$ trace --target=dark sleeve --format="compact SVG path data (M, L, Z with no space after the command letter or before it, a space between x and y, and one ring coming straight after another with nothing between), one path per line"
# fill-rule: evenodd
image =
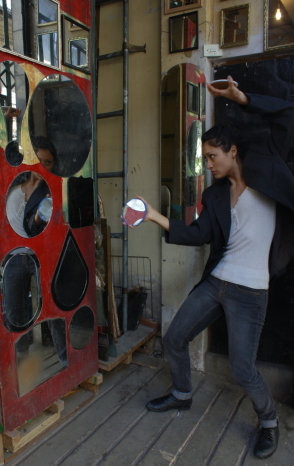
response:
M172 244L184 245L193 246L198 246L202 245L211 241L212 233L211 223L207 208L205 203L198 219L192 222L190 225L186 225L183 221L170 219L170 228L169 232L166 232L166 242Z
M266 120L270 127L269 146L270 150L274 153L278 153L283 159L285 159L293 141L294 131L294 105L288 101L274 97L248 93L249 103L247 106L242 106L242 108L248 112L261 114L262 118Z
M35 215L37 210L37 206L36 205L36 209L31 211L27 213L24 219L23 225L25 230L29 237L32 237L37 235L43 231L47 223L43 221L39 224L38 225L35 221Z
M37 211L40 201L45 198L50 192L48 189L47 184L44 182L39 185L31 195L28 201L24 212L24 216L23 225L25 230L29 237L32 237L37 235L43 231L47 223L43 221L38 225L35 221L35 215Z

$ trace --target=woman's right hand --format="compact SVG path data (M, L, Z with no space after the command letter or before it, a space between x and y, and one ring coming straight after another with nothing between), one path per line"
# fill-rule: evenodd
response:
M231 100L236 102L239 104L243 105L247 105L249 102L249 100L245 93L239 89L238 88L234 83L232 76L228 76L227 78L228 82L228 87L224 89L219 89L215 87L211 84L207 83L207 88L210 93L215 97L219 96L224 97Z

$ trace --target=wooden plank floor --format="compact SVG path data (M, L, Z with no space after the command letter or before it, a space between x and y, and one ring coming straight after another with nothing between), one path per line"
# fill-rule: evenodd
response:
M82 391L76 395L77 401L70 400L71 408L65 403L65 416L64 420L20 453L16 455L6 455L5 463L10 465L33 466L51 466L64 465L68 466L121 465L137 465L154 466L177 465L249 466L253 465L282 466L294 466L294 431L288 431L285 426L285 419L293 411L285 405L278 404L281 435L279 447L274 456L262 462L254 457L252 451L256 429L256 419L249 401L243 394L237 385L229 384L217 377L193 372L193 402L191 410L180 412L153 413L146 410L145 403L151 398L163 394L169 390L171 383L167 366L162 359L136 352L133 356L133 362L129 365L122 364L112 371L103 374L103 380L98 395L89 397ZM74 402L80 406L73 411ZM66 414L71 410L72 414Z

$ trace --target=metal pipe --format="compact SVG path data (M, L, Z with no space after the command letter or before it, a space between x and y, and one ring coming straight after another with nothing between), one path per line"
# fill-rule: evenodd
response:
M129 10L129 4L128 0L123 0L123 170L124 174L123 181L123 205L126 204L128 196L128 62L129 52L128 48ZM127 332L128 310L128 230L126 225L123 225L123 278L122 291L123 313L123 331Z
M102 55L98 55L97 57L97 61L101 61L111 59L117 57L122 57L123 55L123 51L116 51L118 52L114 52Z
M4 40L5 42L3 46L5 48L10 49L9 36L9 28L8 13L7 4L6 0L3 0L2 4L3 12L4 31ZM11 6L12 8L12 5Z
M96 96L97 89L96 84L97 75L96 70L96 40L95 42L96 34L96 0L91 0L91 41L92 47L91 51L92 65L92 104L93 126L93 167L94 189L94 209L95 219L97 218L98 212L98 198L97 175L97 166L96 153L97 155L96 146L96 106L97 108L96 101L97 97Z
M119 172L109 172L101 173L97 173L97 178L122 178L123 176L123 172L121 171L117 171Z
M112 117L123 116L123 110L118 110L116 111L100 113L97 114L96 117L98 119L108 118Z

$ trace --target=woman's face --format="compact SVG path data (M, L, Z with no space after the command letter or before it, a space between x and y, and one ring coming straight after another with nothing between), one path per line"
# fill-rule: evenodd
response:
M218 179L227 176L233 175L234 171L239 167L236 160L237 154L237 149L235 145L232 145L230 151L228 152L223 151L221 147L215 147L209 144L209 142L205 142L203 145L203 154L205 158L206 162L206 168L211 171L213 176Z
M39 159L41 164L49 171L52 171L55 161L53 156L51 152L47 149L38 148L36 153L38 158Z

